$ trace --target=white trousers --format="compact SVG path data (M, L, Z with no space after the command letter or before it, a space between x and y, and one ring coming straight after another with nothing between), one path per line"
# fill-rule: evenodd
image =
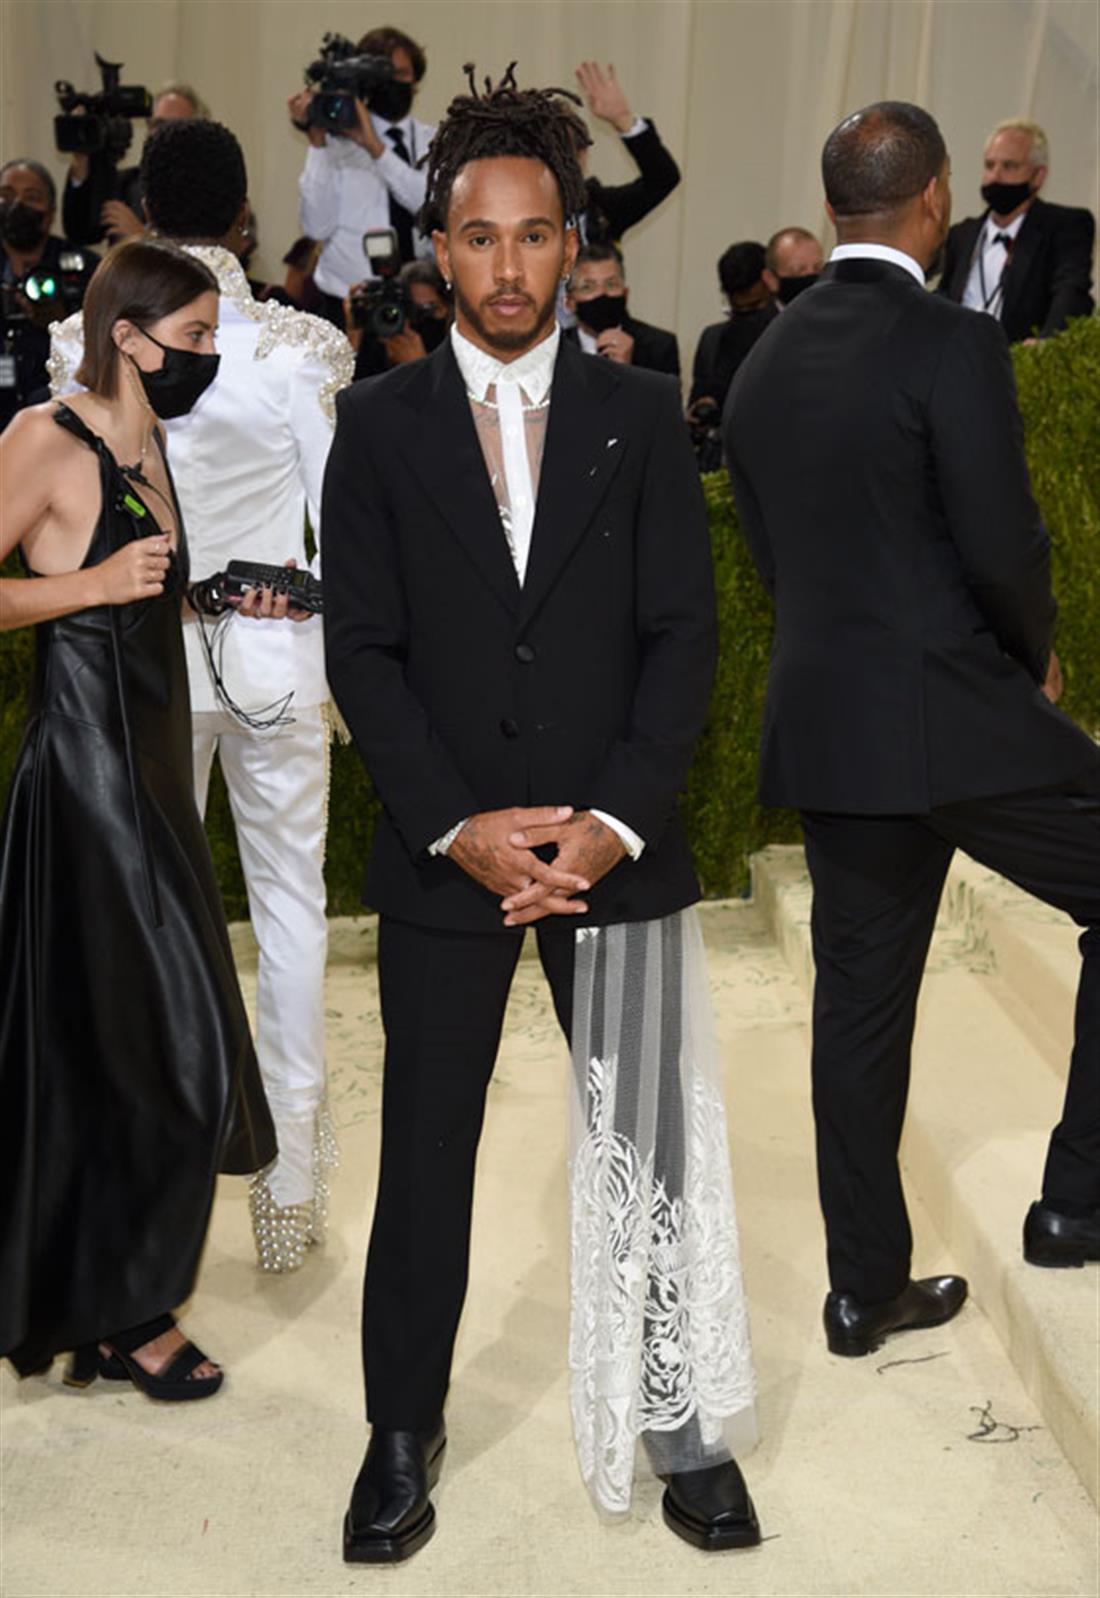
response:
M276 1203L281 1207L311 1201L314 1188L312 1158L316 1117L325 1089L323 987L327 945L323 867L328 769L328 737L320 708L294 708L292 725L264 731L248 730L226 713L196 713L193 717L194 780L198 807L204 813L213 758L217 752L230 799L258 954L256 1045L259 1064L278 1139L279 1156L266 1174Z

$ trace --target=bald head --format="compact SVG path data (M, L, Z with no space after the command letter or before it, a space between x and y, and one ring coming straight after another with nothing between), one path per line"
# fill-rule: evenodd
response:
M846 219L895 216L945 170L948 152L934 118L920 108L906 102L886 102L871 105L846 118L828 137L822 154L822 170L826 197L838 221Z

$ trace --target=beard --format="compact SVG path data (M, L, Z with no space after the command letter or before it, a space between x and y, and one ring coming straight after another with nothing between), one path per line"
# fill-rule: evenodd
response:
M487 299L476 306L466 298L456 277L454 285L456 306L487 347L503 356L519 353L539 342L542 335L554 320L557 302L557 284L551 295L541 304L528 295L522 294L531 304L534 320L521 327L494 328L487 325L483 311L491 308ZM503 294L506 290L498 289L495 294Z

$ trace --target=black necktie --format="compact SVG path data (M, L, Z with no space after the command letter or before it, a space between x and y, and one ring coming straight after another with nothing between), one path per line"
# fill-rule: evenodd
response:
M397 235L399 253L403 262L411 260L414 254L413 241L413 216L391 193L389 197L389 208L391 224ZM386 134L393 146L395 154L407 164L412 165L411 158L402 129L396 125L386 129Z

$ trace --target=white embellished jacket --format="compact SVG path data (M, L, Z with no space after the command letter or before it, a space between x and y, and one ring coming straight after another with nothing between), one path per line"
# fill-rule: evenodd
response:
M335 393L351 381L355 357L344 335L321 319L272 302L255 301L237 258L221 247L185 246L216 274L221 294L217 347L222 359L216 379L188 415L166 422L169 460L180 500L190 551L192 581L213 574L235 558L280 564L291 556L305 566L305 511L320 545L320 505L323 474L333 430ZM230 696L245 709L264 707L293 690L292 709L321 705L327 698L321 621L255 623L235 616L227 619L220 669ZM53 326L50 371L53 393L71 392L83 349L80 314ZM196 619L184 626L193 712L220 709Z

